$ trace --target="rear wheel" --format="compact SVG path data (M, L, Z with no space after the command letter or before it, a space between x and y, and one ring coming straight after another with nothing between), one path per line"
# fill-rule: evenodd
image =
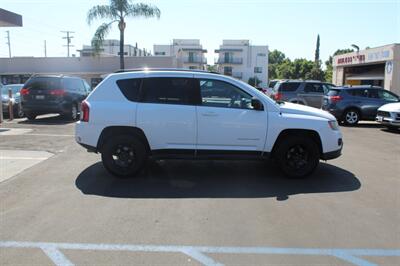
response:
M26 113L26 116L28 120L36 120L34 119L38 116L34 113Z
M24 117L24 113L21 106L19 104L18 107L16 109L16 113L15 113L17 118L21 118Z
M66 119L70 120L75 121L78 119L78 105L76 103L72 103L70 108L68 112L69 113L67 113L63 115Z
M318 144L310 138L306 136L288 136L279 143L275 153L275 158L276 158L281 169L286 176L293 178L303 178L311 174L315 169L319 163L320 154Z
M343 116L343 120L345 124L345 125L352 126L356 126L360 119L360 115L358 111L354 109L350 109L346 111L345 112Z
M126 178L134 176L142 170L144 166L147 159L147 152L145 146L142 142L131 136L127 135L119 135L121 136L114 137L108 140L104 145L101 152L102 156L102 161L105 168L112 174L118 177Z

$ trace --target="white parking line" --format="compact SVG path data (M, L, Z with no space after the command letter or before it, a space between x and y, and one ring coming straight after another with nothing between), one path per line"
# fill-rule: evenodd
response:
M70 134L38 134L35 133L31 134L26 134L24 135L31 136L40 136L55 137L74 137L74 135Z
M0 248L38 248L43 250L51 259L57 265L74 265L62 254L61 249L70 250L114 251L151 252L182 253L192 258L202 264L207 266L216 265L220 266L224 264L218 262L206 255L207 253L240 254L276 254L291 255L332 256L353 264L360 266L374 266L377 265L358 256L378 256L382 257L391 256L400 256L400 249L328 249L306 248L285 248L263 247L223 247L201 246L182 246L148 245L92 244L74 243L61 243L31 242L0 241Z

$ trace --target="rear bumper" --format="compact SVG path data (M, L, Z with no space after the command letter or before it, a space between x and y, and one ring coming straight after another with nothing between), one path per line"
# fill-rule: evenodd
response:
M25 113L34 113L38 114L57 113L67 113L70 109L71 105L72 104L68 102L50 103L35 104L24 102L22 104L22 108Z

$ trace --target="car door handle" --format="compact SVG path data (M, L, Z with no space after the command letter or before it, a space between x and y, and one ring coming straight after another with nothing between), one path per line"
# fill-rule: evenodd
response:
M202 113L202 116L211 117L219 116L218 115L218 114L214 112L205 112L207 113Z

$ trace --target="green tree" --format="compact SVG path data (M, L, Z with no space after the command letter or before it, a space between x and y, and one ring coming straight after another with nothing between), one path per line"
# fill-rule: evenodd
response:
M335 51L333 55L329 57L329 58L325 63L326 67L325 76L325 80L328 82L332 82L333 66L333 56L339 55L347 53L354 52L354 50L352 49L339 49Z
M257 87L262 81L259 79L257 78L259 77L250 77L248 81L248 84L252 86Z
M207 71L212 72L218 72L218 69L216 65L207 65L206 67Z
M268 72L269 80L278 78L277 67L284 61L286 57L285 54L280 51L276 50L273 50L273 51L269 53Z
M293 62L293 68L292 77L290 78L299 79L307 79L308 72L309 73L310 73L314 66L314 62L311 61L306 59L301 58L299 59L295 59Z
M112 24L117 23L120 33L120 68L125 69L124 58L124 34L126 26L126 19L130 18L141 17L149 18L150 17L155 17L159 18L161 13L157 7L151 5L140 3L135 3L131 0L110 0L109 5L98 5L91 8L88 12L87 17L87 21L89 25L96 19L108 19L109 21L100 25L97 29L92 39L92 45L97 53L99 53L104 40L108 33L110 32Z
M316 45L315 56L315 63L318 64L319 64L320 60L320 36L318 33Z

